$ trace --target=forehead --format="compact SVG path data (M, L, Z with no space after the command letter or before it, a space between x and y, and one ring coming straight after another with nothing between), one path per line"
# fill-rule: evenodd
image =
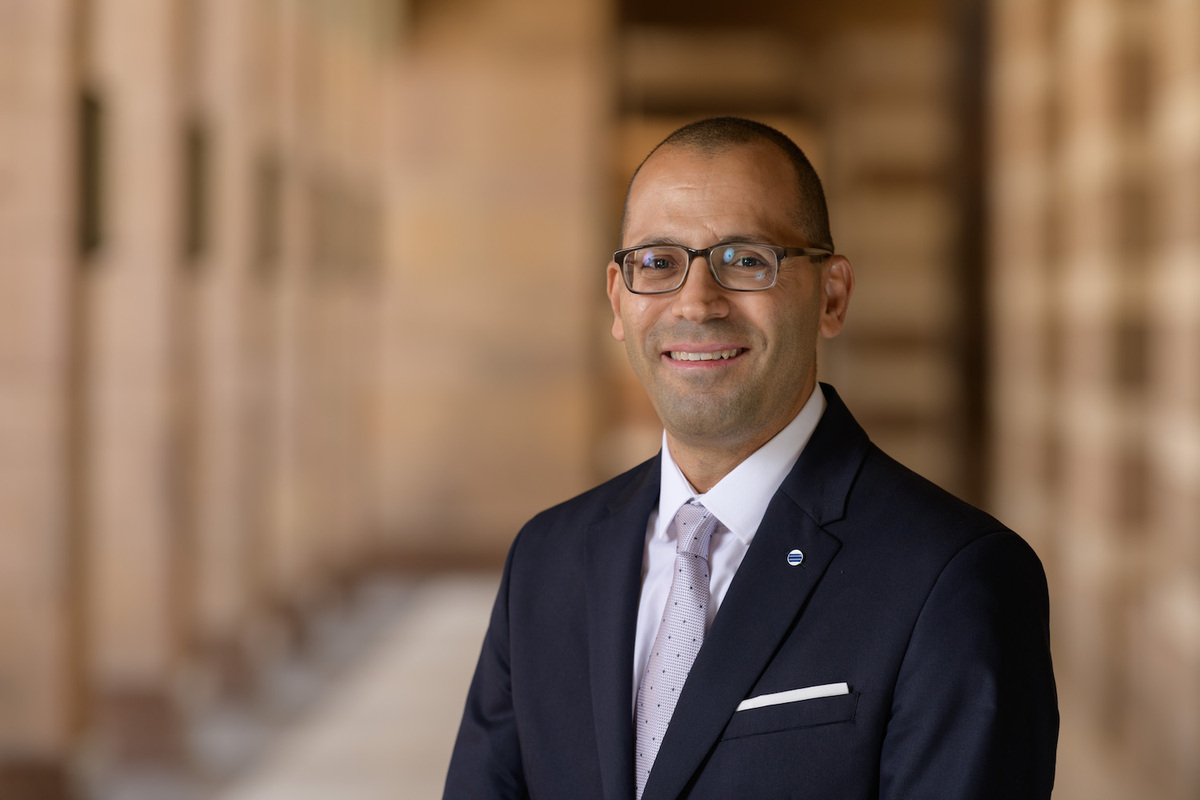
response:
M790 245L801 243L794 216L798 190L793 167L780 150L763 142L736 146L711 153L681 148L664 148L654 153L644 164L631 185L625 218L625 246L650 241L676 241L696 247L714 243L731 236L747 235Z

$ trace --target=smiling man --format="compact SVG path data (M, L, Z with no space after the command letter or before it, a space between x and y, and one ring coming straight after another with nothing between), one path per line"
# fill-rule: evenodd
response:
M717 117L675 131L647 157L629 184L621 246L606 270L614 329L664 426L663 447L656 458L531 520L512 545L450 766L445 798L696 799L1047 798L1053 783L1058 717L1049 651L1047 586L1038 558L1014 532L896 464L871 443L832 388L817 382L816 341L840 333L854 287L852 265L833 248L821 183L803 153L780 132L750 120Z

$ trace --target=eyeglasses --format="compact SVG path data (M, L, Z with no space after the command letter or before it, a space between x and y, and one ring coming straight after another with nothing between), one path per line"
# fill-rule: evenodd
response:
M698 250L676 245L650 245L619 250L613 254L613 261L620 267L624 282L629 291L638 294L657 294L675 291L684 285L692 260L704 257L716 282L725 289L736 291L761 291L769 289L776 283L780 259L794 256L817 257L833 255L831 250L816 248L800 248L751 243L724 243Z

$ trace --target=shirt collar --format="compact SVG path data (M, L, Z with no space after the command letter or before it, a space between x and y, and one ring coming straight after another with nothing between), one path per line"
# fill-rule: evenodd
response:
M774 437L744 460L706 493L698 495L672 459L664 430L662 447L660 496L654 536L666 539L673 528L670 524L679 508L689 500L696 499L715 515L720 522L748 546L766 513L767 506L784 479L794 466L825 410L826 400L818 383L799 414Z

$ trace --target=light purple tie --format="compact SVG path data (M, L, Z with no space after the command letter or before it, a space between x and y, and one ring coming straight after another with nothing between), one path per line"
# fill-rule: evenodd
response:
M638 692L635 715L635 766L636 796L640 800L663 737L670 721L679 695L704 638L709 600L709 543L718 520L700 504L690 502L680 508L674 519L677 541L676 569L663 615Z

